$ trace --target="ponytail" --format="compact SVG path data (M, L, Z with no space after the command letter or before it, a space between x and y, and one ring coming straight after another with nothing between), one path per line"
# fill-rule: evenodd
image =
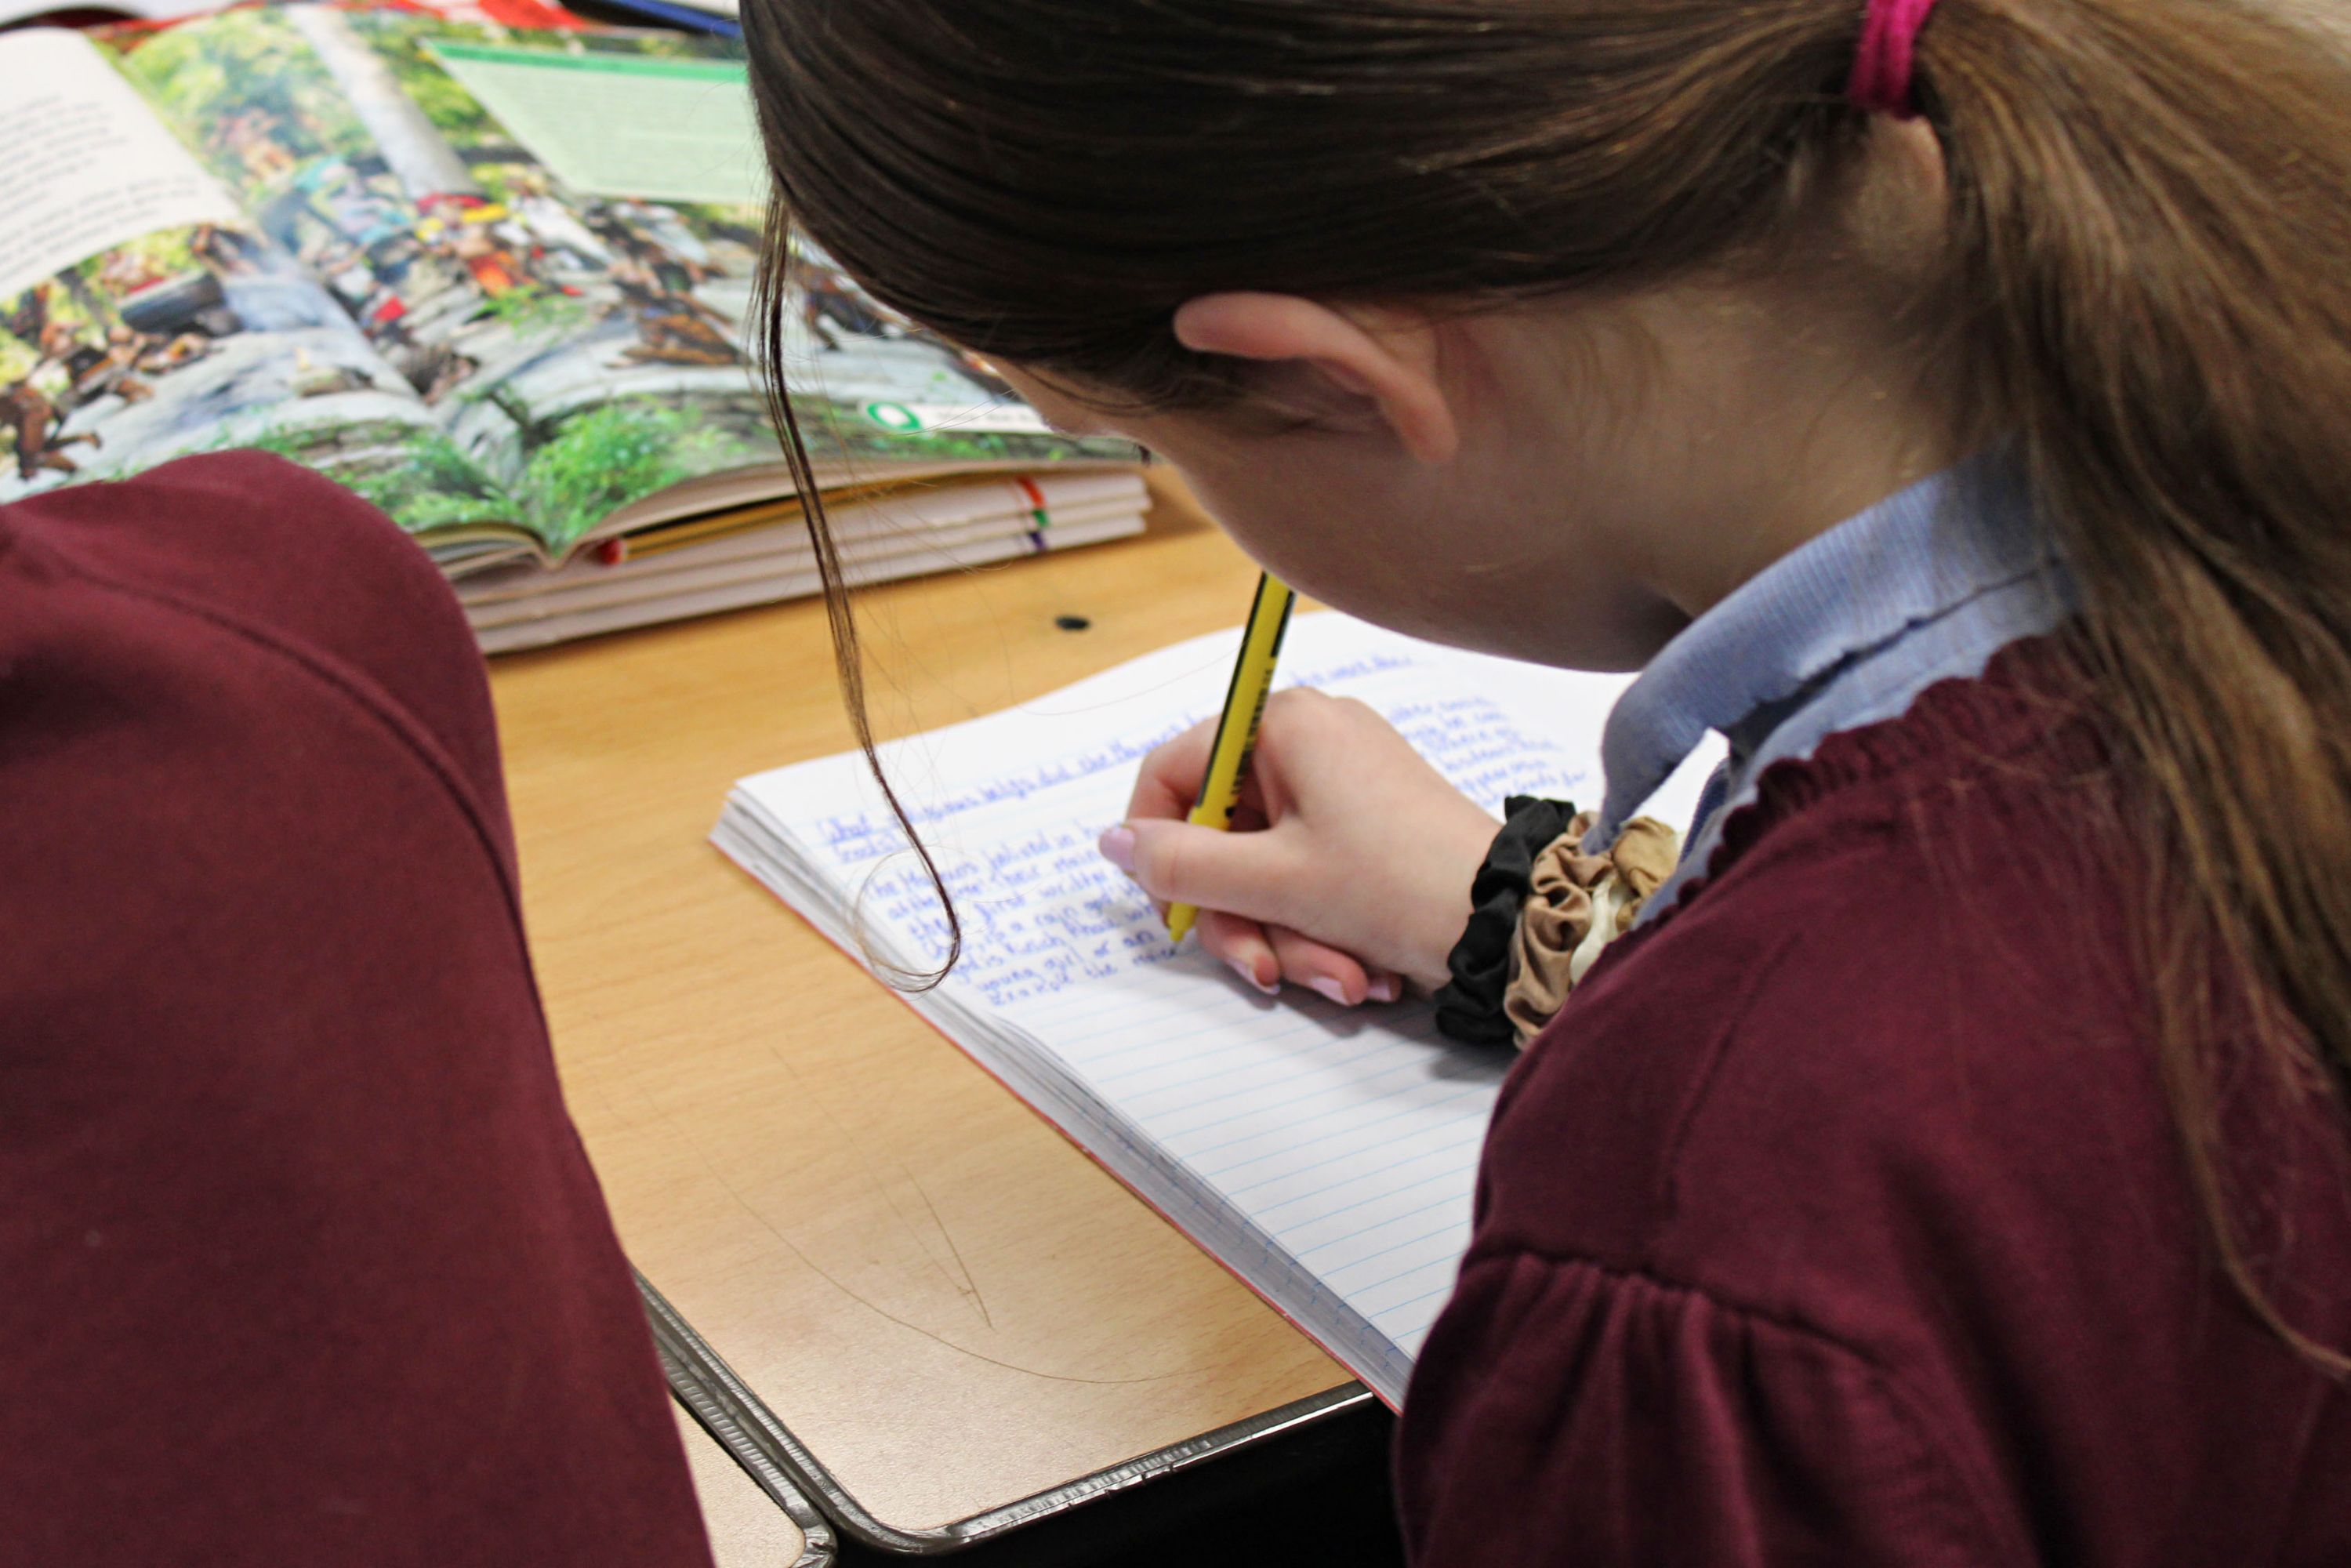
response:
M2249 1258L2220 1136L2223 1087L2240 1064L2224 1060L2203 952L2269 1011L2248 1031L2266 1061L2248 1089L2340 1096L2351 1073L2351 72L2307 36L2225 0L1945 0L1920 41L1920 93L1948 152L1961 332L1979 346L1990 413L2019 434L2085 601L2079 657L2121 763L2158 824L2141 960L2154 991L2161 1071L2225 1270L2268 1327L2335 1372L2351 1371L2351 1357L2311 1342L2281 1314Z

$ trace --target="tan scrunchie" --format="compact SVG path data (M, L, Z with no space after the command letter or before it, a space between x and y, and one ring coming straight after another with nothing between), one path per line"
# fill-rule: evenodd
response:
M1594 811L1577 814L1565 832L1537 854L1510 951L1504 1009L1514 1028L1520 1049L1555 1014L1608 941L1633 926L1644 902L1674 871L1680 852L1679 834L1660 821L1644 817L1629 821L1611 849L1598 855L1583 852L1582 841L1598 819Z

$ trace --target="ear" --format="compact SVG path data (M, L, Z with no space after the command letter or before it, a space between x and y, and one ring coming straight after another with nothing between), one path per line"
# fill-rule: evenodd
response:
M1438 375L1437 336L1426 319L1404 311L1340 310L1299 297L1259 293L1224 293L1196 298L1178 308L1172 325L1178 342L1196 352L1220 354L1301 371L1333 392L1370 402L1402 446L1421 463L1436 465L1449 462L1459 449L1458 429Z

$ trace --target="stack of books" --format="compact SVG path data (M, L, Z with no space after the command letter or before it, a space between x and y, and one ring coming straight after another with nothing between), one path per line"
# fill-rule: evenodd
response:
M757 354L766 178L739 50L726 40L668 33L513 27L465 8L296 3L86 34L37 29L0 36L0 127L15 126L23 197L0 275L0 502L230 445L274 450L352 487L405 527L452 578L486 650L518 648L810 592L820 585L801 497L776 437ZM984 363L891 313L813 246L785 256L772 329L846 576L864 582L992 561L1138 532L1147 500L1138 452L1125 442L1057 434ZM57 160L44 125L102 127L110 158Z
M559 565L530 556L450 563L461 601L486 652L500 652L817 592L820 587L818 565L798 502L684 515L667 524L614 525ZM1138 473L1124 469L977 480L967 477L862 496L855 486L832 497L827 518L845 581L857 585L956 568L967 568L1140 533L1149 496Z

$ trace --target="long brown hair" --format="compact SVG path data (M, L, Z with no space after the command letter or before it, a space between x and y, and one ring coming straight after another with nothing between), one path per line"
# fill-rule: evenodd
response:
M2165 908L2144 920L2161 1061L2196 1188L2231 1278L2270 1328L2335 1371L2351 1363L2288 1323L2249 1261L2223 1175L2208 974L2185 957L2210 951L2283 1021L2256 1031L2273 1078L2296 1094L2340 1093L2351 1069L2351 72L2334 50L2252 0L1942 0L1919 39L1915 91L1949 167L1948 282L1933 301L1945 349L1964 353L1975 413L2018 441L2085 600L2075 651L2125 775L2159 828L2149 858ZM1213 406L1237 393L1232 366L1179 347L1170 317L1187 298L1238 287L1343 300L1501 301L1591 287L1636 287L1770 247L1867 143L1868 117L1842 98L1861 17L1855 0L746 0L743 20L781 225L799 224L886 303L971 349L1142 406ZM844 671L854 680L853 629L836 609Z

